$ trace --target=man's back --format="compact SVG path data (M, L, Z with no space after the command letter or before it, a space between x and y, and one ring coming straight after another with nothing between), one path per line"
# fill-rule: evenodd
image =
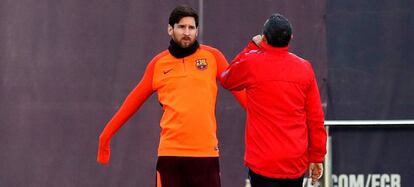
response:
M326 134L323 123L324 119L317 83L311 65L306 61L288 52L289 43L292 38L292 27L288 20L280 14L273 14L265 21L262 34L254 36L245 49L239 53L232 63L221 75L222 86L233 91L246 89L247 99L247 115L245 163L249 170L249 176L253 187L267 186L272 187L301 187L305 172L309 167L312 184L319 180L322 174L323 167L322 163L326 152Z
M323 113L320 101L319 94L313 70L309 62L289 52L287 47L278 48L262 43L261 48L251 44L235 59L223 81L223 86L231 90L246 89L247 99L247 118L245 164L256 173L266 176L276 178L296 178L302 176L309 164L309 160L318 160L323 159L324 152L319 141L313 145L313 141L308 142L311 136L324 138L325 133L323 127ZM315 146L317 151L311 151Z
M314 77L311 65L305 60L291 53L289 53L287 48L272 48L264 46L265 49L257 52L257 53L246 56L246 61L249 61L250 68L248 68L249 73L251 73L251 79L248 80L247 87L249 106L250 113L254 112L256 117L268 113L267 111L271 111L268 116L274 119L272 123L298 123L298 119L300 119L300 123L305 123L305 112L306 97L309 87L312 85Z
M313 86L314 77L312 69L308 62L288 52L288 48L272 48L263 44L263 50L255 54L247 55L246 60L249 64L255 67L248 68L252 78L248 81L246 89L248 106L247 119L248 133L246 139L246 143L249 148L246 151L246 163L253 168L261 168L263 167L272 168L273 174L288 177L292 174L301 173L307 168L308 162L307 156L308 154L308 130L306 121L307 109L307 102L312 102L317 103L321 101L308 101L308 94L320 94L308 91ZM321 108L316 115L319 115L322 121L323 115ZM258 158L262 158L276 162L263 162ZM285 173L279 173L281 168L289 168L289 170L285 169ZM295 167L288 167L287 165L295 165Z

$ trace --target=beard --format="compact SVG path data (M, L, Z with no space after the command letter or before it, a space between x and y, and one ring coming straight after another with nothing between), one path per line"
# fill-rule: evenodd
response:
M172 38L176 44L177 43L181 48L186 48L194 44L195 40L195 38L189 37L187 37L185 36L180 39L176 39L178 38L174 36Z

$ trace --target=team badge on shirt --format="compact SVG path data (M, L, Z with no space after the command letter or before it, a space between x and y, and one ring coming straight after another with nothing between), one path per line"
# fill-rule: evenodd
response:
M195 67L196 65L197 69L202 70L204 70L208 68L208 64L206 60L207 59L197 59L195 62Z

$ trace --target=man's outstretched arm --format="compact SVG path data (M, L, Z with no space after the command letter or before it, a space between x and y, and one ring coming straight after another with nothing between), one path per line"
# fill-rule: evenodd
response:
M99 137L99 142L97 158L98 163L103 164L108 164L110 157L110 141L112 137L125 123L140 107L149 96L153 93L152 84L153 70L154 62L151 62L147 67L143 77L136 87L132 90L116 113L112 118L106 125L106 126L102 132Z

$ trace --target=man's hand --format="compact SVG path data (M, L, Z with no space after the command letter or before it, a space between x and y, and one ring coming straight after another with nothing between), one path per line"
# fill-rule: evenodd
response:
M257 35L253 37L252 40L257 46L260 46L260 44L263 40L263 36L261 35Z
M107 165L109 161L110 157L110 148L109 143L102 143L106 141L104 141L100 140L99 142L97 158L97 162L101 164L102 165Z
M318 182L321 177L322 177L323 173L323 164L321 163L310 163L309 168L309 174L312 180L311 184L313 185Z

